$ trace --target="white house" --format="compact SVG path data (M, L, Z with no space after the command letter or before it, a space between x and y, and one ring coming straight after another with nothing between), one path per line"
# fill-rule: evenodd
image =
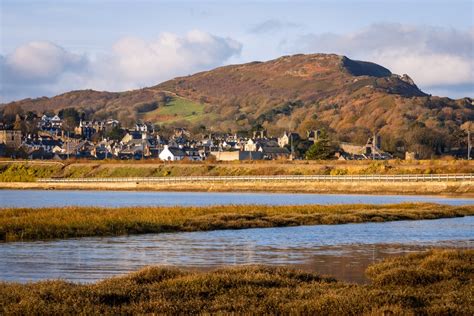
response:
M182 149L173 147L169 147L168 145L164 145L164 149L160 152L159 156L160 160L165 161L176 161L181 160L185 158L185 153Z
M257 151L257 142L252 139L249 139L246 143L244 147L244 150L247 151Z
M62 122L61 118L57 115L54 116L54 117L50 119L50 120L52 127L60 128L62 126Z

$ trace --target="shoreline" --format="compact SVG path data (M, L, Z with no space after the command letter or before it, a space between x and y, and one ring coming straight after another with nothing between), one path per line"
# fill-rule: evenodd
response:
M271 182L257 182L251 183L243 181L241 182L229 182L217 183L213 182L185 183L157 183L123 182L64 183L46 182L0 182L0 189L26 190L30 189L47 190L89 190L112 191L127 191L190 192L243 192L266 193L296 193L319 194L355 194L378 195L418 195L474 198L474 182L470 181L436 182L392 182L388 181L372 182L305 182L299 181Z

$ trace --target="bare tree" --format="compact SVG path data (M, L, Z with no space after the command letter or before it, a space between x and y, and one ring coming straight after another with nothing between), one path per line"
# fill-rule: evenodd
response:
M461 129L463 129L467 134L467 150L468 148L467 159L470 160L471 158L471 151L472 147L471 140L471 131L474 131L474 122L472 121L468 121L461 125Z

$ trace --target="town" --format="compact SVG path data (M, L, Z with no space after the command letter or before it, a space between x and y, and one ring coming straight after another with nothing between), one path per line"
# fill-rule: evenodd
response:
M157 130L155 126L148 122L137 122L133 128L123 128L118 120L110 119L102 121L80 119L74 109L66 109L57 114L49 114L37 115L33 112L18 114L9 122L0 123L0 157L27 159L90 159L99 160L108 159L129 160L158 159L162 161L202 161L208 159L220 161L321 159L360 160L370 159L377 160L392 159L392 155L380 149L380 136L375 135L369 138L365 146L344 143L333 144L324 130L309 130L303 137L297 133L289 131L277 137L268 136L265 130L250 131L246 133L233 133L203 132L195 136L188 129L175 127L171 130Z

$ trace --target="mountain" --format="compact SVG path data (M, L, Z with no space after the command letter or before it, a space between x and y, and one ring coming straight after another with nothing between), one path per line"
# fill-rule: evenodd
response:
M99 92L90 90L74 91L51 98L28 99L7 104L11 106L21 106L24 110L55 111L72 106L94 118L114 117L126 123L141 119L164 125L184 126L217 131L240 131L266 127L270 134L277 134L285 130L295 130L303 134L309 129L326 128L335 140L364 143L369 135L375 132L381 134L383 147L390 151L410 149L428 154L436 152L440 153L463 145L463 133L460 128L461 123L474 120L473 100L469 98L456 100L428 95L420 90L408 75L398 76L382 66L369 62L353 60L346 57L332 54L290 55L268 61L226 66L188 76L175 78L152 87L119 93Z

